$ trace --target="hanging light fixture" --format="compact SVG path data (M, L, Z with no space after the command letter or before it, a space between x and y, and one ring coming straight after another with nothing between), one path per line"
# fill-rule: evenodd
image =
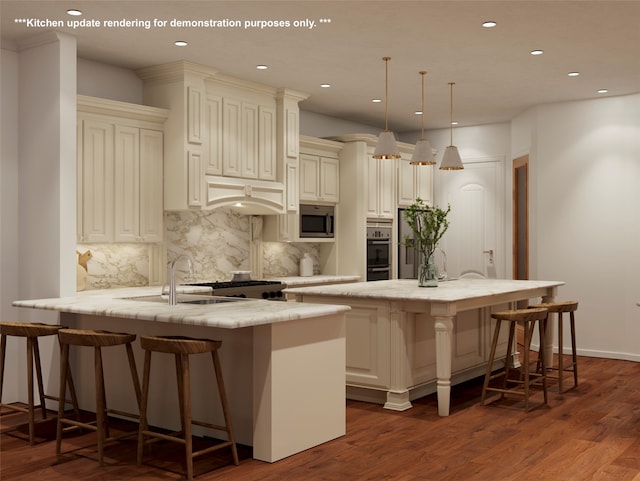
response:
M457 147L453 145L453 88L454 82L449 82L450 90L450 145L446 147L440 167L441 170L460 170L464 169Z
M424 80L427 73L426 71L420 71L419 73L422 78L422 95L421 118L421 137L416 144L410 163L413 165L432 165L436 164L433 154L430 142L424 136L424 120L425 116L424 99Z
M388 61L392 58L388 57L383 57L385 64L385 130L380 133L376 147L372 158L381 159L396 159L401 157L399 152L393 132L388 130Z

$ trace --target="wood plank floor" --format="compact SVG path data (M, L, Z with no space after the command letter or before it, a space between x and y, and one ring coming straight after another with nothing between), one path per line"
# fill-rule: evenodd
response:
M548 405L527 413L520 412L507 402L484 407L479 405L481 378L453 388L451 417L438 418L435 394L414 401L414 407L404 412L392 412L373 404L347 400L347 435L341 438L272 464L252 460L250 448L240 448L241 466L233 466L226 451L196 459L195 465L196 481L232 480L245 481L305 480L492 481L514 480L559 481L640 481L640 363L625 361L579 357L580 386L559 396L556 386L552 384ZM66 452L58 463L55 454L55 428L53 420L38 427L38 445L29 447L25 414L5 414L1 421L3 431L10 426L19 426L17 431L0 435L0 479L4 481L129 480L157 480L168 481L182 479L181 448L175 444L158 445L146 457L144 467L135 466L135 439L118 442L105 449L106 466L98 467L95 434L68 435L62 447ZM542 398L538 392L533 400Z

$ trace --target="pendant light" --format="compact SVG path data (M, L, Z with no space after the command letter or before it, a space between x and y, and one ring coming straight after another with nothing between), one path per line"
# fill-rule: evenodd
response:
M425 116L424 99L424 80L427 73L426 71L421 71L418 73L422 76L421 124L421 137L416 144L410 163L412 165L432 165L436 164L433 154L430 142L424 136L424 120Z
M453 145L453 88L454 82L449 82L450 90L450 145L446 147L440 167L441 170L460 170L464 169L457 147Z
M373 156L376 159L396 159L401 157L399 152L393 132L388 130L388 61L392 59L389 57L383 57L383 61L385 61L385 130L380 133L376 147Z

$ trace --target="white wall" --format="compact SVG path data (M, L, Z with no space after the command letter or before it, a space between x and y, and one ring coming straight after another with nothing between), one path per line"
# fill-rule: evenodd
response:
M131 70L117 67L89 60L77 58L77 94L113 100L138 104L142 104L143 92L143 81Z
M559 289L559 299L578 299L577 326L578 347L580 354L640 361L640 308L635 305L640 298L640 164L640 94L539 106L513 119L512 150L518 154L530 152L530 206L531 278L564 280L567 284Z

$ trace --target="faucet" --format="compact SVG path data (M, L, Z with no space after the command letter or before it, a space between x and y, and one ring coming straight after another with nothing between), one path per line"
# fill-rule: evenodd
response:
M176 284L175 277L176 265L179 260L184 259L188 262L190 276L194 275L193 274L193 264L192 260L189 256L185 255L179 255L169 264L169 294L168 303L172 306L177 304Z

